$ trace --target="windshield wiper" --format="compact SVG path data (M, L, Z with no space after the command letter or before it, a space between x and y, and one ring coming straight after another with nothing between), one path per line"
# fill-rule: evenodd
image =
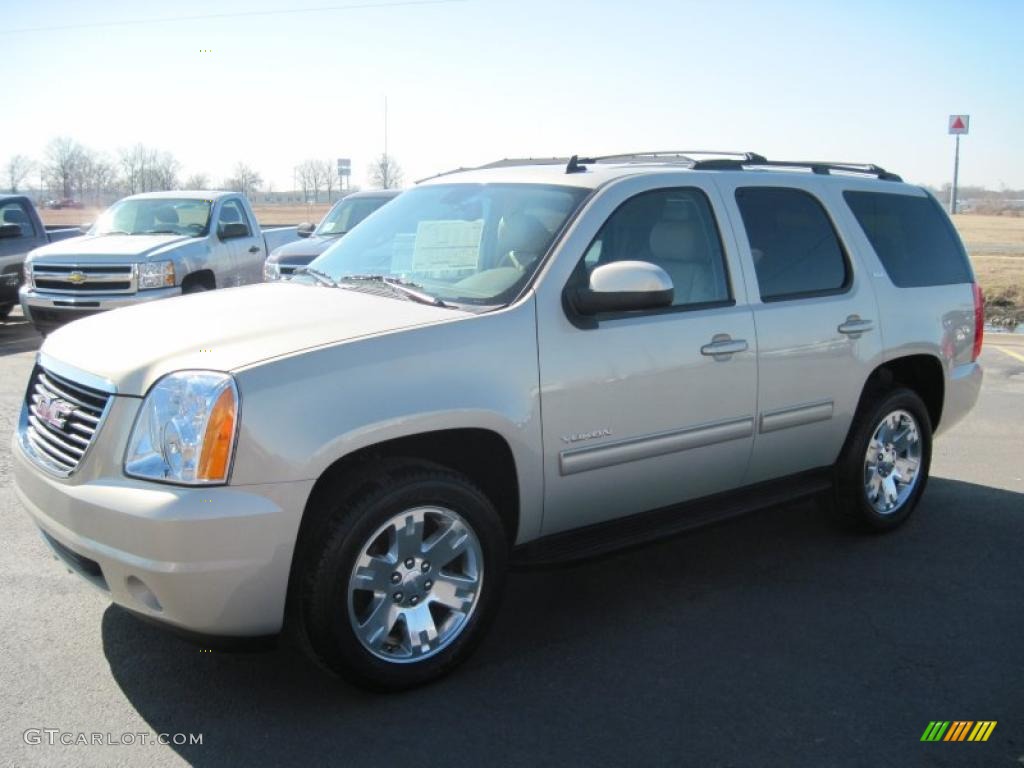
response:
M110 230L98 233L96 233L100 236L115 235L128 235L133 234L126 231L120 230Z
M314 268L308 266L304 266L296 269L293 274L308 274L314 278L319 283L335 288L340 287L338 283L326 273Z
M135 234L148 234L146 235L153 234L179 234L178 232L171 230L150 230Z
M448 306L443 300L426 292L418 284L408 281L383 275L347 275L340 278L339 282L349 281L356 282L375 282L383 284L409 298L420 303L441 307Z

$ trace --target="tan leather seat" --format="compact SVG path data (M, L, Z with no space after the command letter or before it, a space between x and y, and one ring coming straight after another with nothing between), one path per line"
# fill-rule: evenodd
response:
M691 222L682 220L662 219L652 227L649 240L650 261L665 270L672 280L674 288L674 305L705 303L719 299L714 290L714 276L711 269L706 240Z

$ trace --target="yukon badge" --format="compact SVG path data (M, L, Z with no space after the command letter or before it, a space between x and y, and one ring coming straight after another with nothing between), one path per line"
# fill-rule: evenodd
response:
M70 403L60 399L54 399L40 394L33 410L36 416L55 428L63 430L65 426L68 416L73 412L74 408Z
M611 429L607 428L600 429L587 432L575 433L560 437L564 443L569 444L604 437L610 437L612 433Z

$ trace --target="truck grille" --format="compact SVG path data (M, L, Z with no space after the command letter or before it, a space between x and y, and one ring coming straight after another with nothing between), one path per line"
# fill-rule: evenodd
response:
M133 293L136 289L134 266L130 264L112 265L53 265L32 263L31 269L34 286L40 290L78 295L92 293Z
M24 414L19 430L21 443L27 454L38 464L59 475L68 476L78 468L97 432L112 399L112 395L71 381L37 365L33 371L26 396Z

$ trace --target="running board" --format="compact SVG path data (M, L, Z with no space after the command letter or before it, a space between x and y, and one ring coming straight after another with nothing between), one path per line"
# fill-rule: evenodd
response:
M807 497L832 488L832 467L825 467L663 508L543 537L519 546L513 550L511 562L514 567L537 567L587 559L661 539L761 509Z

